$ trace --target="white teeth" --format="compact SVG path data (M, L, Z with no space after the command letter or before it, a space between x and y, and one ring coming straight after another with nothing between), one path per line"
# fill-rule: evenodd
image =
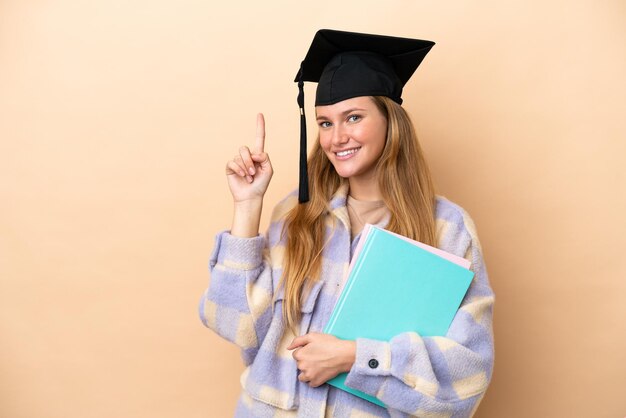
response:
M355 149L346 150L344 151L338 152L335 154L339 157L347 156L348 155L353 154L358 151L359 148L355 148Z

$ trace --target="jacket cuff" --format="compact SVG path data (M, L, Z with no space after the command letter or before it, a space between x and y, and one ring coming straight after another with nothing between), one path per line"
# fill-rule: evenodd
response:
M376 394L385 379L366 379L370 376L376 376L383 377L391 374L391 348L389 342L360 338L356 340L356 356L354 364L346 377L345 384L350 387L371 394Z
M214 249L210 260L211 268L218 264L228 268L243 270L253 270L261 265L263 257L263 249L265 245L265 238L261 235L250 238L244 238L232 236L228 230L217 234Z

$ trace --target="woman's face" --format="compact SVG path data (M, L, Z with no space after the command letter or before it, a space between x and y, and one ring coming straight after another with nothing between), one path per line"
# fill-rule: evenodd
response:
M387 132L387 120L370 97L364 96L349 99L330 105L316 107L316 113L319 130L320 145L340 176L351 180L373 180L377 161L381 155L385 144Z

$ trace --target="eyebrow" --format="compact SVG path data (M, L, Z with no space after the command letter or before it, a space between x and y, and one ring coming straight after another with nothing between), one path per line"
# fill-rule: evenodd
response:
M357 111L361 111L362 112L367 110L365 109L360 108L354 107L356 108L351 108L344 111L340 114L342 117L347 115L353 112ZM316 120L326 119L330 119L328 117L321 115L323 116L318 116L317 115Z

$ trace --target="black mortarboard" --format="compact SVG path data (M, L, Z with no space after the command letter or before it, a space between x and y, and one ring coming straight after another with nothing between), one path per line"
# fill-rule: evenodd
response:
M350 98L364 96L386 96L398 103L402 103L402 89L434 44L432 41L322 29L317 32L295 79L299 87L298 103L301 115L300 166L299 202L303 203L309 201L306 155L307 149L303 81L318 82L315 105L330 105Z

